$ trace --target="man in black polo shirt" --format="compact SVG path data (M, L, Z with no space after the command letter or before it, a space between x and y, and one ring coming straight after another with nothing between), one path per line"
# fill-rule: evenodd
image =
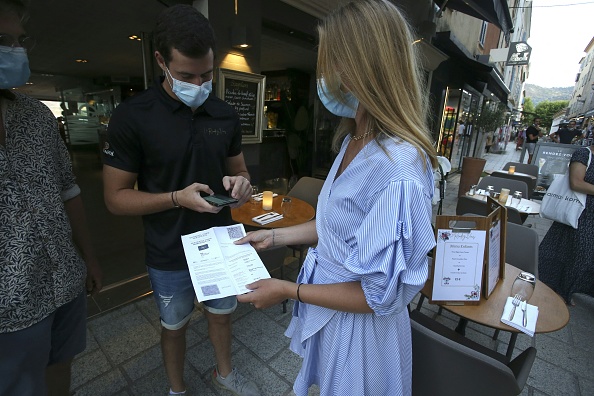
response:
M567 127L562 128L552 134L551 133L551 137L555 142L563 144L572 144L576 140L580 139L583 135L582 131L576 128L576 122L573 120L571 120Z
M533 124L526 129L526 140L525 147L529 154L528 161L529 164L532 163L532 159L536 144L538 140L542 135L541 129L539 125L541 120L538 118L534 118Z
M220 208L210 205L200 196L215 193L229 194L242 204L249 199L251 192L249 177L241 149L241 133L239 117L231 106L211 94L215 46L214 33L207 19L192 6L178 5L167 9L159 16L154 33L156 61L165 75L152 88L129 99L116 108L109 123L108 140L104 148L104 192L106 204L111 212L121 215L142 215L145 229L146 263L155 299L159 308L162 326L161 345L166 370L170 384L170 394L183 394L186 390L183 374L186 348L185 334L194 305L195 295L182 246L181 235L216 226L230 225L232 221L229 207ZM205 302L205 313L217 363L213 371L213 383L240 395L260 395L256 386L231 366L231 314L237 306L236 296Z

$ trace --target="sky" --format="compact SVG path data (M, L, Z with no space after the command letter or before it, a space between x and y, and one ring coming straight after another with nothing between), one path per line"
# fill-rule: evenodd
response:
M528 44L532 47L529 76L526 82L532 84L544 87L573 87L575 83L575 78L579 70L579 62L585 54L584 50L594 35L594 0L533 0L533 9L531 29Z

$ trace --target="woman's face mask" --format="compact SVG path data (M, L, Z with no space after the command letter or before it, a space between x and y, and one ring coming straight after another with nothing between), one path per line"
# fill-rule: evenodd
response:
M212 90L212 80L206 81L200 86L190 83L181 81L173 78L168 68L166 67L167 72L171 80L170 85L174 94L185 104L193 109L195 109L202 105L208 97Z
M0 46L0 55L2 59L0 63L0 89L9 89L18 87L24 85L28 80L30 76L29 62L28 60L27 51L21 47L14 47Z
M317 89L319 98L328 111L337 116L349 118L353 118L354 120L359 105L359 101L353 94L349 92L345 94L346 98L346 103L341 102L329 93L323 78L320 78L317 82Z

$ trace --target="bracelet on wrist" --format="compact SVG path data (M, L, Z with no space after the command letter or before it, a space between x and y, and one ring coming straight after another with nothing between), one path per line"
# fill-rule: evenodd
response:
M184 208L180 205L179 204L177 198L177 191L172 191L171 195L171 199L173 204L175 208Z
M298 288L297 286L297 291L296 296L297 294L297 299L300 303L304 303L303 302L300 297L300 288L303 284L304 283L299 283Z
M176 203L174 199L174 191L172 191L171 194L171 199L173 206L173 207L177 208L179 206L177 205L176 204Z

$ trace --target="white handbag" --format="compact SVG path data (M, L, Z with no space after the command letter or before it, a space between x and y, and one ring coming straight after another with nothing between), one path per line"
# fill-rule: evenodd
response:
M543 198L540 210L540 216L558 222L568 225L576 229L578 228L578 221L585 207L587 195L579 192L573 191L570 186L569 170L564 174L557 174L554 179ZM589 149L589 158L586 170L589 168L592 157L592 153Z

